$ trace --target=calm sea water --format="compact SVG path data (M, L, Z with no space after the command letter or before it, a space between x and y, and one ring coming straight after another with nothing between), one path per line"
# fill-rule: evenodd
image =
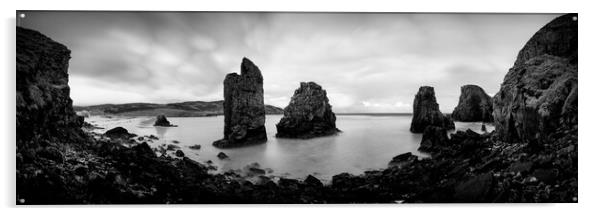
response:
M335 136L323 137L305 140L276 138L276 124L283 115L267 115L266 120L266 125L268 141L264 144L232 149L219 149L212 146L212 142L222 138L223 122L223 116L209 117L168 118L170 122L179 127L153 127L154 117L115 117L109 118L97 116L91 117L85 120L102 128L96 132L103 132L114 127L121 126L138 135L155 135L161 139L148 144L154 147L164 144L174 144L180 146L187 157L200 162L212 161L218 168L217 172L240 169L249 164L256 162L263 168L273 169L271 175L302 179L311 174L324 181L328 181L334 175L344 172L359 174L365 171L386 168L389 161L395 156L403 153L410 152L421 157L428 157L428 155L417 151L423 134L414 134L409 131L412 116L379 116L357 115L337 115L337 127L344 132ZM469 128L475 131L480 132L481 123L456 122L456 130L465 130ZM224 152L230 157L226 160L221 160L216 157L219 152ZM188 147L197 144L202 146L199 151ZM489 131L495 128L491 125L487 125Z

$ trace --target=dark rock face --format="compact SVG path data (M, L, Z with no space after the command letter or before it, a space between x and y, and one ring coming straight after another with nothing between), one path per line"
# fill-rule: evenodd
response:
M284 116L276 126L277 130L276 137L295 138L300 138L304 139L322 136L326 136L335 134L340 131L336 127L336 117L332 110L328 100L326 91L319 85L313 82L302 82L300 86L295 92L289 104L285 109Z
M224 130L224 138L213 143L214 146L222 148L236 147L246 145L262 143L267 141L265 125L265 113L263 93L263 78L261 72L257 66L247 58L243 58L241 66L241 74L231 73L227 75L224 81L224 117L225 121Z
M165 116L166 115L158 115L154 124L154 126L170 127L174 126L169 122Z
M577 65L578 58L578 54L577 50L578 46L578 29L577 14L566 14L555 19L547 24L534 34L531 38L520 51L514 64L514 67L521 65L525 63L532 58L546 54L559 57L566 58L570 64Z
M18 148L23 145L38 146L36 139L31 142L22 142L28 140L36 134L43 136L53 136L67 138L72 138L74 132L81 132L78 128L83 125L83 118L77 116L72 107L72 101L70 97L70 89L68 85L68 68L70 56L70 50L62 44L58 43L36 31L17 27L16 32L16 127Z
M433 126L427 126L423 134L419 149L421 151L426 151L428 152L435 151L440 148L445 148L447 144L448 146L449 139L447 135L447 130L441 127Z
M478 121L487 122L492 122L493 120L492 111L493 113L492 99L482 88L476 85L465 85L461 87L461 93L458 104L455 108L452 114L452 118L457 121L474 122Z
M493 99L494 112L493 112L498 139L509 142L518 142L540 143L549 141L549 135L559 128L569 129L577 126L577 39L577 22L573 20L574 14L567 14L554 20L542 28L531 38L520 52L514 65L505 77L500 90Z
M413 107L413 116L410 131L414 133L422 133L428 125L437 126L447 129L454 129L455 127L453 121L449 117L442 114L439 109L439 106L436 100L435 95L434 88L429 86L422 86L419 90L415 97Z

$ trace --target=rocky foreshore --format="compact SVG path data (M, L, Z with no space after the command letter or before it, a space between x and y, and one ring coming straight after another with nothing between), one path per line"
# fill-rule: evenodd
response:
M577 202L577 133L576 46L555 43L557 38L572 38L562 26L577 27L569 20L577 14L569 14L554 20L535 35L519 55L517 62L506 77L500 91L494 99L494 118L497 131L481 134L471 131L459 131L447 137L448 128L428 90L420 90L416 98L426 98L427 104L415 103L415 107L429 107L442 125L422 124L419 131L425 133L420 147L432 157L420 159L408 152L393 158L388 168L366 172L360 175L344 173L333 176L331 181L324 184L311 175L302 180L283 178L264 178L266 172L257 165L247 167L257 180L251 182L246 176L233 172L210 174L211 165L196 162L183 155L177 158L153 150L144 139L135 141L127 130L118 128L107 134L95 134L82 130L83 118L76 116L71 105L67 81L68 49L35 31L17 28L17 101L16 204L123 204L240 203L423 203L488 202ZM248 82L240 79L253 79L252 86L258 85L260 76L245 75L244 71L255 71L254 64L243 61L242 69L244 78L232 78L238 82ZM251 123L259 128L263 127L263 121L238 122L230 120L229 128L224 131L227 139L236 125L247 126ZM262 114L263 104L262 100L253 102L258 114ZM534 96L540 98L535 102L525 99ZM250 94L259 93L259 88L252 88ZM228 101L224 107L229 107L237 101Z

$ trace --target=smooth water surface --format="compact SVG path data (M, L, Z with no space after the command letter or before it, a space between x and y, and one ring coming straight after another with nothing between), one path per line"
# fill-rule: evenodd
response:
M412 116L407 115L385 116L351 115L337 115L337 126L342 132L337 135L304 140L294 139L276 138L276 124L283 115L266 115L266 126L268 139L267 143L263 144L231 149L219 149L212 146L212 142L223 137L223 116L207 117L199 117L167 118L171 123L179 127L153 127L154 117L113 117L109 118L96 116L89 117L86 121L103 128L96 131L103 132L114 127L121 126L140 136L147 135L155 135L161 139L148 144L154 147L164 144L174 144L180 146L187 157L200 162L212 161L218 168L218 172L223 171L241 169L246 165L256 162L260 164L262 168L269 168L274 171L270 175L302 179L311 174L324 181L328 181L334 175L344 172L359 174L369 170L386 168L389 161L395 156L403 153L410 152L421 157L429 156L418 151L419 144L421 140L422 134L414 134L409 131ZM457 131L469 129L479 132L481 128L481 123L456 122ZM230 158L222 161L216 157L219 152L225 152ZM188 147L197 144L202 146L199 151ZM488 125L488 131L492 130L494 126Z

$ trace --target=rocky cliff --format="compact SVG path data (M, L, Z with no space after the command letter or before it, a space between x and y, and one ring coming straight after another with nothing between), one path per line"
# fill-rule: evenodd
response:
M578 37L577 33L578 29L577 14L566 14L555 19L543 27L535 33L519 52L516 60L514 64L514 67L521 65L525 63L532 58L546 54L566 58L570 64L577 65L578 57L577 46L578 48Z
M492 122L493 120L492 112L493 112L492 102L492 98L488 95L485 92L482 88L476 85L465 85L461 87L461 93L458 104L455 108L452 114L452 118L457 121L474 122L478 121L487 122Z
M319 85L313 82L302 82L299 87L294 93L288 106L284 110L284 116L276 126L277 130L276 137L297 138L310 138L335 134L339 131L336 127L336 117L332 110L326 91Z
M413 116L410 131L414 133L422 133L428 125L443 127L442 128L446 129L454 129L455 127L453 121L449 117L442 114L439 109L439 106L436 100L435 95L434 88L429 86L421 86L419 90L415 97L413 105Z
M72 107L72 101L70 97L70 89L68 85L68 68L70 56L70 50L63 45L58 43L36 31L17 27L16 32L16 114L17 141L18 147L36 147L43 138L73 138L74 133L80 133L79 127L83 124L83 118L77 116Z
M265 113L263 93L263 78L260 70L253 62L244 57L241 64L241 74L231 73L227 75L224 81L224 101L223 105L224 111L224 138L213 143L214 146L223 148L234 147L265 142L267 139L265 125Z
M520 52L514 65L506 75L499 91L493 99L494 115L497 137L504 141L513 142L519 142L540 143L549 141L549 135L559 129L572 129L577 127L577 100L578 96L577 83L577 27L576 14L567 14L555 19L539 30L526 44Z

